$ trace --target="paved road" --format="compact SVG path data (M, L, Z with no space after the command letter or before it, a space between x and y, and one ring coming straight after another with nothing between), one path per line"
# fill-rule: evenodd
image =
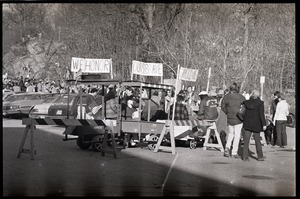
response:
M155 153L145 148L129 148L118 152L118 158L114 159L112 155L108 154L104 156L91 150L80 150L74 141L63 142L62 128L54 126L37 126L34 138L36 153L35 160L30 160L30 155L22 153L21 159L17 159L17 153L25 127L21 125L21 120L3 119L3 196L292 196L296 196L295 153L295 133L295 129L288 128L288 148L284 149L267 146L262 147L267 158L264 162L259 162L252 158L250 162L244 162L238 159L225 158L220 151L212 149L205 151L201 148L191 149L183 147L176 147L176 155L166 152ZM256 157L255 146L250 144L250 148ZM28 149L29 142L26 143Z

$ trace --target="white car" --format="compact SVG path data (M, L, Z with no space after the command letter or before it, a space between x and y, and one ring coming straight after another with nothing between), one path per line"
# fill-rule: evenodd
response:
M51 105L60 97L58 96L56 97L50 97L46 99L40 104L35 105L31 110L29 114L29 117L32 118L46 118L44 117L48 115L48 110Z

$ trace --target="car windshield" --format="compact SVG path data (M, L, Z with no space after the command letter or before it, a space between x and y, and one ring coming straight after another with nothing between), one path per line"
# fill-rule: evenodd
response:
M30 96L31 95L13 95L16 97L11 101L16 101L28 99Z
M28 100L26 99L31 100L38 100L42 99L41 95L32 95L27 98L25 99Z
M11 95L9 96L2 101L12 101L17 97L15 95Z
M68 96L66 95L60 97L53 103L58 104L67 104L68 102ZM75 98L75 96L69 96L69 100L69 104L73 104L73 102Z
M50 97L46 99L41 103L43 104L47 103L51 103L55 101L57 98L58 97L54 98L56 97Z

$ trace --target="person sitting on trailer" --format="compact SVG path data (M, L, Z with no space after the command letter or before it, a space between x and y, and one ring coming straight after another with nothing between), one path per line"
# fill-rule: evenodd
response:
M90 93L89 98L88 96L86 100L87 108L87 115L88 115L87 119L100 119L101 117L101 113L100 108L101 110L102 106L99 102L100 102L99 97L97 97L98 93L98 89L96 88L92 88Z
M175 109L174 120L189 120L189 116L188 111L186 105L182 102L184 102L184 96L179 94L177 96L177 100L175 105ZM173 109L173 105L171 105L170 110L170 119L172 119Z
M105 95L104 98L104 102L106 102L111 99L114 99L116 96L116 90L115 86L111 84L111 85L108 86L108 91Z
M215 96L217 95L212 95L208 96L208 93L205 91L201 91L199 94L201 101L199 106L199 110L197 114L198 115L197 119L201 120L205 119L206 120L213 120L217 119L218 115L218 111L217 109L218 103L216 98Z
M106 104L106 119L115 119L117 118L118 110L117 112L118 108L117 110L118 106L117 108L118 105L116 95L116 91L112 90L108 92L112 92L111 96L116 96L113 98L111 98L105 102Z
M165 96L164 107L164 111L167 113L169 113L170 109L170 107L174 102L174 91L172 90L167 90L167 95Z
M132 114L136 111L139 106L138 102L136 100L134 95L134 91L132 87L127 87L125 91L125 95L123 99L122 100L121 107L122 113L122 117L126 118L124 119L132 119Z
M149 102L150 104L150 116L149 121L155 113L159 110L160 106L160 100L158 96L158 91L154 91L152 96L151 99L145 101L145 103L142 113L142 119L147 120L148 120L148 114Z

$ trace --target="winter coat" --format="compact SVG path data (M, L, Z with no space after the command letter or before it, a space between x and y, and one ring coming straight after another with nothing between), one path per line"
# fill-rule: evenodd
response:
M270 110L270 114L272 115L272 119L273 121L274 117L276 111L276 107L278 103L278 99L274 99L273 101L272 99Z
M285 121L287 120L287 116L289 115L289 104L285 101L287 100L283 100L279 101L276 107L275 115L274 116L273 123L274 125L276 120Z
M262 131L263 131L263 126L266 126L266 122L264 112L264 102L262 101L258 98L254 99L255 98L251 98L248 100L244 101L245 111L243 118L243 128L246 130L259 133Z
M117 118L117 112L118 114L117 109L118 108L117 105L118 107L117 101L118 100L114 98L109 100L106 103L106 118L112 119L113 118Z
M234 125L241 124L242 122L241 120L237 118L237 113L239 112L242 102L245 101L245 97L242 95L234 91L233 91L224 96L221 103L221 108L227 116L227 121L228 125Z

